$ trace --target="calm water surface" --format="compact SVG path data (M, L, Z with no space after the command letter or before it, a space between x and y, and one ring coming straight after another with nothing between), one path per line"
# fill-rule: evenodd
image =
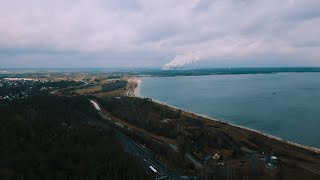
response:
M277 74L265 74L233 75L220 75L185 77L164 77L146 78L142 80L141 89L141 95L147 97L161 101L187 110L206 115L213 118L258 130L289 140L311 146L320 148L320 73L281 73Z

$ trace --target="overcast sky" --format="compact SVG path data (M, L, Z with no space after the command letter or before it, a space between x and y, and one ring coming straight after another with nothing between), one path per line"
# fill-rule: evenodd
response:
M184 66L240 67L293 66L320 66L320 0L49 0L0 0L0 68L11 67L143 67Z

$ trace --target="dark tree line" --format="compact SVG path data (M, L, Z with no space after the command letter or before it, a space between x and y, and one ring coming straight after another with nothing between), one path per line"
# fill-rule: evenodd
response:
M37 86L37 88L46 87L51 87L64 88L72 86L77 86L85 84L83 82L71 81L67 81L61 80L63 81L50 81L37 84L36 88Z
M102 87L102 91L105 92L114 91L114 90L126 88L127 84L127 81L121 80L116 80L116 81L106 84L105 83Z
M16 100L9 103L0 105L0 179L103 179L142 179L146 178L144 173L139 166L130 156L123 152L121 147L115 139L112 130L101 129L87 124L86 122L93 120L97 120L99 117L89 101L84 97L76 97L36 96L31 98Z

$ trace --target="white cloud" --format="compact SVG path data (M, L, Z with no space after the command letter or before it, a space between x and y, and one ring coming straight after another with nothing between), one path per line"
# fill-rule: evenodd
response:
M242 59L258 56L269 57L283 57L300 59L302 66L306 58L315 65L319 65L320 39L318 38L320 26L320 1L316 0L297 1L293 0L263 0L259 1L247 0L160 0L156 1L144 0L70 0L66 1L60 0L51 1L37 0L0 0L0 53L8 51L15 52L5 56L0 56L0 63L4 66L11 57L17 64L23 50L23 55L38 59L38 63L43 59L51 59L55 54L63 61L55 60L56 64L64 65L69 58L74 61L70 54L61 58L65 52L74 52L77 58L88 57L82 64L94 64L101 65L101 61L105 61L105 65L118 66L117 61L123 66L126 62L140 66L158 66L167 61L167 66L178 66L192 63L196 61L208 60L213 61L225 58ZM40 57L34 55L36 50L42 52ZM24 57L20 61L20 65L28 58Z

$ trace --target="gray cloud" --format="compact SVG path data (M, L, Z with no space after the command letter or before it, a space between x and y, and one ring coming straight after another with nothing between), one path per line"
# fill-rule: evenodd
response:
M287 59L278 64L282 66L284 61L288 66L295 65L307 65L319 66L320 39L318 37L320 33L320 1L316 0L299 1L295 0L263 0L259 1L247 0L161 0L157 1L143 0L72 0L68 1L58 0L54 1L32 0L26 1L20 0L0 1L0 67L37 66L45 67L54 66L58 67L69 66L97 67L124 66L137 67L152 66L181 66L201 62L208 62L217 66L231 63L244 66L260 65L273 63L276 67L278 61L273 59ZM245 59L261 59L256 63L252 60L248 61Z

